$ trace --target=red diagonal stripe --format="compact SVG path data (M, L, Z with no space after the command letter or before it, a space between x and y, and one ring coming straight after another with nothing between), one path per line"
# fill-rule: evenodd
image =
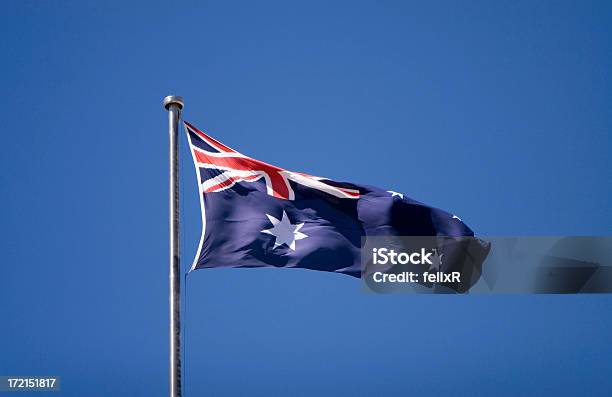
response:
M222 151L224 152L237 153L236 151L226 146L198 129L186 121L184 121L184 122L191 131L198 135L203 139L206 141L208 141L218 148Z

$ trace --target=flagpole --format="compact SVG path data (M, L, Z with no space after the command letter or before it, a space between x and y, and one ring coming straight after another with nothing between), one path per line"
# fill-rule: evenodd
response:
M169 130L169 241L170 248L169 275L170 339L170 397L181 397L182 393L181 382L181 353L180 298L180 262L179 239L179 225L180 221L179 208L179 165L178 160L179 154L178 135L180 112L184 105L182 97L178 96L166 96L163 101L163 105L168 112Z

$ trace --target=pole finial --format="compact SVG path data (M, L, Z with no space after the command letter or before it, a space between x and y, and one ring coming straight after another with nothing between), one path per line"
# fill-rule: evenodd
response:
M163 105L166 110L169 110L170 106L175 103L181 110L184 106L184 102L182 97L180 96L168 95L170 96L166 96L163 100Z

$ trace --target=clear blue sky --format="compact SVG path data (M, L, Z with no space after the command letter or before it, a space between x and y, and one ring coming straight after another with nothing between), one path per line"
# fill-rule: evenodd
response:
M169 93L185 96L185 118L241 152L293 170L392 189L459 215L481 235L610 235L612 222L612 23L610 2L361 2L146 2L14 1L3 4L0 17L2 153L1 161L0 375L56 374L63 377L63 395L82 396L136 395L163 396L167 393L167 124L160 100ZM609 396L612 390L612 296L379 296L362 293L359 281L346 276L302 270L266 269L199 270L189 275L186 368L186 396L451 396L571 396L578 395ZM184 265L191 262L199 236L200 220L193 168L187 155L183 160Z

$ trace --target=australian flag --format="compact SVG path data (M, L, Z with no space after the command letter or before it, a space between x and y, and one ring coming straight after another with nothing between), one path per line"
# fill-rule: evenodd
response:
M473 236L472 230L457 216L414 200L398 192L368 186L336 181L299 172L290 171L246 156L214 139L185 121L185 127L198 178L203 228L198 250L192 269L223 267L271 267L302 268L341 273L359 277L362 273L360 254L362 237L377 236Z

